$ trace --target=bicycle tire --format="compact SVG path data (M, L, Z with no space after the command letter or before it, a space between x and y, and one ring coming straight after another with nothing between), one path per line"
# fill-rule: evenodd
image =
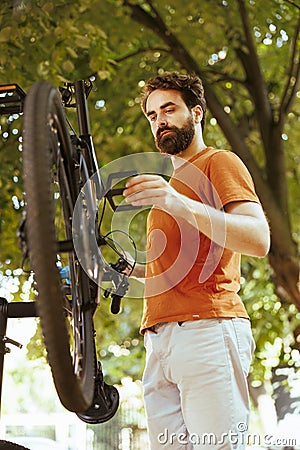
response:
M25 100L23 126L23 169L26 206L26 229L31 269L33 270L37 293L37 308L48 359L57 393L62 404L69 410L75 412L85 411L92 404L94 392L96 364L92 305L91 298L91 283L78 262L74 250L68 249L67 255L58 255L58 240L72 241L72 220L73 210L79 189L74 175L75 165L72 155L72 147L63 108L57 91L49 82L41 81L31 87ZM58 266L64 258L69 262L70 280L69 284L62 280Z

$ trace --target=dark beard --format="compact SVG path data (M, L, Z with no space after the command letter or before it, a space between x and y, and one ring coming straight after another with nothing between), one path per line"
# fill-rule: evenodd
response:
M181 128L175 126L169 127L168 126L162 127L158 130L155 141L156 146L161 153L166 153L170 155L175 155L180 153L188 148L192 141L194 137L195 133L195 129L193 121L191 115L185 123ZM167 130L172 132L165 135L160 135Z

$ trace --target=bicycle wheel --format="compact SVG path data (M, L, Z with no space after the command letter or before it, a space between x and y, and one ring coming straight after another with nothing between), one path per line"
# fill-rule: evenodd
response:
M73 153L63 108L58 94L55 88L47 82L41 81L32 86L26 98L24 113L24 133L23 158L24 186L26 202L26 230L31 268L33 269L37 293L37 306L48 359L57 392L62 403L68 410L76 412L85 411L91 404L93 400L96 365L93 322L93 315L95 304L94 288L78 262L72 243L72 215L78 192L75 173L77 168ZM61 268L69 271L69 275L63 275L64 281L60 273Z

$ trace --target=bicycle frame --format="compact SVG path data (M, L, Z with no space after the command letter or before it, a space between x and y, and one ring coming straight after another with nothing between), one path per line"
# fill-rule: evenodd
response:
M95 175L99 171L98 165L91 134L90 129L89 114L88 112L87 99L85 91L85 87L84 80L75 81L74 85L78 123L79 134L81 139L86 145L86 149L87 151L85 155L86 159L89 163L89 167L88 168L90 177Z

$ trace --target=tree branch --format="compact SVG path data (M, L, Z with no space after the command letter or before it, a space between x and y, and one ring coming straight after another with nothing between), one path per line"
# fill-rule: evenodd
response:
M216 70L207 68L205 71L206 74L210 74L213 76L219 77L214 81L219 82L232 82L242 85L246 84L244 80L240 78L236 78L230 75L226 74L223 73Z
M286 0L286 2L293 6L294 6L300 10L300 6L293 1L291 0Z
M300 32L300 13L299 16L298 21L293 41L291 60L288 76L288 78L283 94L279 110L279 121L282 125L285 118L291 106L296 95L297 90L300 77L300 60L298 51L298 40ZM295 78L295 83L291 83L293 78ZM298 62L295 61L298 55Z
M141 48L136 50L132 52L114 59L115 63L119 63L143 53L153 52L157 51L158 52L162 52L169 53L169 49L168 48L158 47L149 47L145 48Z
M256 106L256 112L258 117L258 121L265 150L267 151L269 147L269 128L265 123L271 125L273 119L272 115L272 111L268 96L268 92L264 78L261 70L252 36L251 29L247 12L245 5L244 0L238 0L240 15L242 21L246 43L250 55L246 55L241 49L237 52L246 73L248 80L248 84L250 92Z

